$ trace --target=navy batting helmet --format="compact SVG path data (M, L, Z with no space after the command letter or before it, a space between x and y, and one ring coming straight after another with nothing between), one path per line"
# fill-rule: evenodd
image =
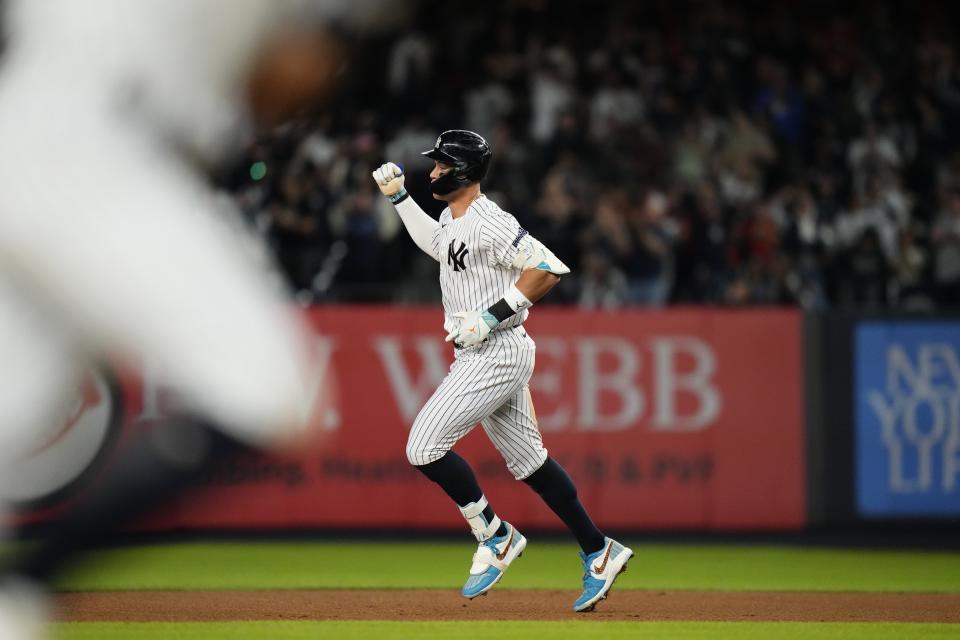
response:
M492 155L492 149L483 137L473 132L464 130L447 130L439 136L433 149L423 152L425 156L443 164L448 165L452 168L431 184L431 192L440 195L445 195L471 183L478 182L486 176Z

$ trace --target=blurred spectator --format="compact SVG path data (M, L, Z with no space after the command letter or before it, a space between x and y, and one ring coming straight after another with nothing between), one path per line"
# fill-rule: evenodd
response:
M721 198L724 204L729 207L736 207L750 204L759 200L762 192L763 182L763 177L757 165L744 157L726 159L720 163L717 179L720 187Z
M581 203L577 193L577 181L582 168L573 154L565 154L546 176L542 182L540 198L536 203L533 216L530 222L531 232L542 242L548 246L575 272L579 266L581 239L585 224ZM563 278L559 286L559 298L565 298L563 294L566 290L565 279L569 284L570 278ZM617 256L621 251L615 248L606 252Z
M771 215L781 228L781 245L787 271L785 284L793 297L804 309L821 310L827 306L826 294L822 278L823 257L827 248L827 240L830 236L811 191L804 186L796 186L783 189L773 199L771 205Z
M708 176L708 170L709 150L695 122L689 120L684 125L676 143L674 144L672 160L673 168L673 179L681 187L694 189L705 181Z
M585 309L599 309L610 310L615 309L627 303L628 299L628 285L627 280L623 273L613 265L608 255L598 251L593 251L584 256L583 265L582 286L578 302L579 306Z
M667 216L668 201L664 194L655 191L648 193L638 206L633 207L630 213L630 235L633 242L632 250L626 262L629 282L629 302L644 306L663 306L667 301L671 291L674 248L677 232L676 225Z
M341 202L335 210L331 211L331 223L334 235L344 243L346 253L337 276L337 282L345 285L341 299L348 301L365 302L380 300L388 295L392 278L390 262L383 250L383 242L397 230L389 221L396 218L394 211L386 211L373 183L360 187Z
M908 228L901 231L898 244L897 260L894 266L894 274L898 306L908 310L929 310L932 306L932 301L924 285L924 279L928 265L928 255L924 248L916 242L912 228Z
M770 122L776 135L787 144L793 145L798 143L805 130L805 103L803 95L795 85L791 83L788 69L783 64L762 56L757 63L757 76L760 85L754 98L753 106L756 111L764 115Z
M271 202L268 208L270 216L270 239L279 259L280 265L295 289L310 289L313 278L323 261L329 245L329 232L327 226L327 210L332 198L322 185L322 180L313 174L312 167L306 167L301 175L287 175L282 182L280 198Z
M634 125L644 117L644 105L641 97L635 86L628 82L624 73L614 65L606 71L603 83L596 91L590 103L590 134L596 141L602 141L627 126Z
M932 248L934 260L934 280L936 299L941 306L948 308L957 308L960 304L960 189L946 193L944 197L944 206L936 220L932 233Z
M593 223L586 233L588 252L600 251L606 254L614 263L626 263L630 258L632 251L632 246L629 227L626 218L627 196L623 190L617 189L611 189L600 195L597 201Z
M700 302L721 303L728 278L728 234L715 188L707 182L695 194L687 197L687 211L686 222L679 245L675 271L677 279L676 298L682 302Z
M525 146L517 141L511 125L501 122L494 127L492 135L488 139L493 148L498 150L492 159L484 189L499 194L496 200L501 206L510 211L522 221L526 219L527 208L534 199L534 185L530 185L529 168L531 163L530 154ZM563 259L569 265L569 259Z
M775 279L783 273L778 262L779 229L766 205L758 204L749 209L741 210L733 225L729 248L733 268L735 275L728 290L728 297L733 292L731 301L738 304L753 303L774 303L780 300L779 287Z
M719 162L734 165L744 163L749 163L759 166L769 165L777 158L776 150L769 136L742 111L737 109L732 115L725 137L726 141L719 155Z
M531 138L537 143L545 143L555 134L560 115L569 108L574 99L574 92L569 80L573 72L571 66L555 58L550 58L541 63L531 75L530 98L532 117L530 128Z
M853 195L850 209L839 214L836 223L837 238L841 249L847 249L859 243L862 236L867 230L874 231L881 248L889 260L893 260L896 254L900 223L897 210L884 199L878 181L872 181L870 190L862 196Z
M321 122L305 137L300 146L300 154L307 160L320 167L330 167L336 159L338 151L338 146L335 140L331 138L328 132L330 124Z
M872 122L867 122L862 136L852 141L848 150L847 159L853 173L854 185L861 192L865 190L865 185L871 178L884 171L898 168L901 163L900 153L892 139L880 133L876 125Z
M867 227L857 238L853 245L845 252L840 255L844 268L840 274L838 286L838 304L843 307L875 310L885 307L888 301L892 268L887 253L883 250L879 231L874 227Z
M433 166L433 162L421 154L424 151L432 148L439 133L427 128L422 116L418 113L411 116L396 132L394 136L386 145L384 151L385 155L404 168L405 172L412 174L419 172L429 173Z
M433 47L426 34L416 31L410 31L401 36L394 44L387 59L386 85L393 94L416 99L429 84L432 80L432 69Z
M732 305L781 305L795 303L788 285L785 260L781 257L775 256L769 260L753 259L736 273L726 290L725 301Z
M515 104L514 98L506 85L494 78L490 81L468 92L465 98L467 117L465 127L477 133L486 138L490 138L496 125L501 122L507 120L513 111Z

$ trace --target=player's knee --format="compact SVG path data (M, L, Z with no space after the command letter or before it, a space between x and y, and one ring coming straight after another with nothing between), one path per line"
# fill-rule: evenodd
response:
M410 429L406 445L406 455L410 464L414 466L421 466L427 464L438 458L437 456L431 457L429 455L433 445L431 438L427 437L430 432L430 425L423 418L423 411L419 414Z
M445 451L433 449L426 449L407 446L407 459L411 465L420 467L431 463L443 457Z
M421 466L429 464L441 458L449 449L440 447L434 443L426 442L417 442L414 437L410 437L407 442L406 449L407 458L410 464L416 466Z
M507 464L508 469L516 480L522 481L528 484L532 487L536 488L537 483L536 479L541 476L545 476L545 473L538 474L543 468L548 457L548 454L545 448L541 447L536 450L532 450L522 458L514 459L504 454Z
M413 438L409 438L406 447L406 455L409 463L414 466L421 466L429 463L430 461L426 457L424 449L413 442Z

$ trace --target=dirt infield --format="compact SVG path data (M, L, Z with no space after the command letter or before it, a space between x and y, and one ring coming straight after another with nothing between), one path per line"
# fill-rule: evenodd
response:
M573 614L570 608L577 593L570 591L501 589L470 602L452 590L188 591L134 591L61 594L60 599L60 618L65 621L184 621L285 620L557 620L587 617L592 620L675 621L740 621L933 622L960 623L960 594L760 592L615 591L590 614Z

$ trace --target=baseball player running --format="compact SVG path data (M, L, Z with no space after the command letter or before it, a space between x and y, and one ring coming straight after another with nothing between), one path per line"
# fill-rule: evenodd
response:
M523 553L528 541L517 529L494 513L467 462L451 448L479 422L515 477L532 487L573 533L581 547L580 556L584 564L583 592L574 604L574 611L590 611L605 596L633 554L632 550L603 534L595 525L580 502L570 476L544 449L528 385L534 367L535 345L523 327L531 306L552 289L569 268L518 224L517 220L483 195L480 189L493 153L482 136L464 129L442 132L433 149L423 153L436 163L430 174L433 197L448 204L437 221L424 212L405 191L403 170L394 163L383 164L372 174L383 193L392 201L414 243L439 263L447 340L455 347L455 359L447 376L416 417L407 442L407 459L455 501L479 543L462 594L470 599L484 594L498 582L511 563Z

